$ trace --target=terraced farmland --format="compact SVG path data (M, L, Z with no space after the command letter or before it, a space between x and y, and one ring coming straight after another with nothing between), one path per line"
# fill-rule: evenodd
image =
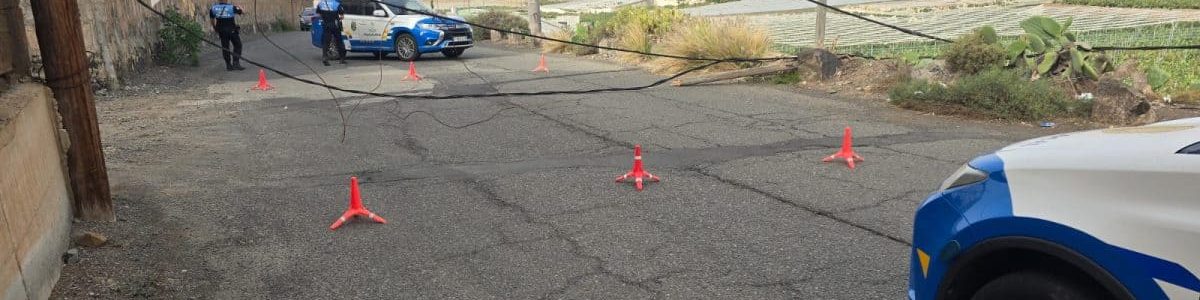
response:
M1093 31L1136 27L1183 22L1200 22L1200 10L1166 10L1090 7L1048 4L1019 6L995 6L888 15L878 14L869 16L884 22L945 38L953 38L984 25L994 26L1000 35L1018 35L1023 33L1018 22L1035 15L1045 15L1059 19L1074 18L1073 31ZM828 16L826 43L836 43L839 47L844 46L914 42L924 42L924 39L832 12ZM815 12L796 13L756 16L746 19L767 29L776 42L784 45L801 47L813 45L815 37Z

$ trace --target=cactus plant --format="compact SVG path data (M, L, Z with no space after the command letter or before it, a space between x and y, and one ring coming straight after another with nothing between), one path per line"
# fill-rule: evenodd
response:
M1085 78L1098 81L1100 74L1112 71L1115 67L1102 53L1092 52L1092 47L1086 42L1078 41L1075 34L1068 31L1073 20L1069 18L1061 24L1050 18L1042 16L1035 16L1021 22L1020 26L1027 32L1008 46L1008 66L1024 66L1030 70L1034 79L1050 76L1063 75L1073 78Z

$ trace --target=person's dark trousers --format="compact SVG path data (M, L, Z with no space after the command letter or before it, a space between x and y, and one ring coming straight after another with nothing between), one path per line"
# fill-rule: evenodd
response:
M332 26L324 27L322 41L323 39L322 57L324 65L328 65L328 60L330 59L328 50L332 42L337 48L338 55L337 59L343 63L345 63L346 50L343 42L343 38L340 29Z
M222 52L222 56L226 64L228 70L245 70L240 64L240 57L242 53L242 42L240 38L239 30L236 28L217 28L217 32L220 38L223 49Z

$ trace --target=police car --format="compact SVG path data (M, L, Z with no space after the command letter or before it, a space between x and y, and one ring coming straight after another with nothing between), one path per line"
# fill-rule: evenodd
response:
M470 26L464 23L462 17L452 16L448 19L433 17L417 13L412 11L433 12L431 8L418 0L382 0L386 5L367 0L340 0L346 14L342 22L345 49L349 52L372 53L379 57L385 56L389 53L396 53L401 60L409 61L418 59L422 54L439 52L448 57L459 57L469 48L473 46L473 32ZM312 43L317 49L323 46L323 24L319 19L313 24ZM332 49L323 49L336 55L335 44L330 43Z
M1200 117L1137 127L1110 129L1055 135L1018 143L970 161L946 180L938 190L920 205L915 216L908 298L919 299L1200 299L1200 202Z

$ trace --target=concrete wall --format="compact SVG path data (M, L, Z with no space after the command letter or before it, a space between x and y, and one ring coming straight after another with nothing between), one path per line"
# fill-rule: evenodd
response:
M78 0L86 47L92 60L93 77L105 82L119 80L121 76L135 72L141 64L150 61L154 48L158 41L158 30L162 25L161 18L143 7L136 0ZM308 0L230 0L236 5L242 6L247 14L237 17L243 29L243 36L269 30L276 20L282 20L297 27L299 11L303 7L312 5ZM215 38L208 23L207 9L217 0L143 0L160 11L174 8L200 22L211 38ZM36 62L39 55L33 17L29 5L31 0L20 0L25 18L26 31L30 42L30 51Z
M71 224L71 206L64 161L65 148L61 123L49 90L42 85L21 84L0 95L0 294L5 299L48 299L61 270L62 255L69 245L69 231Z

